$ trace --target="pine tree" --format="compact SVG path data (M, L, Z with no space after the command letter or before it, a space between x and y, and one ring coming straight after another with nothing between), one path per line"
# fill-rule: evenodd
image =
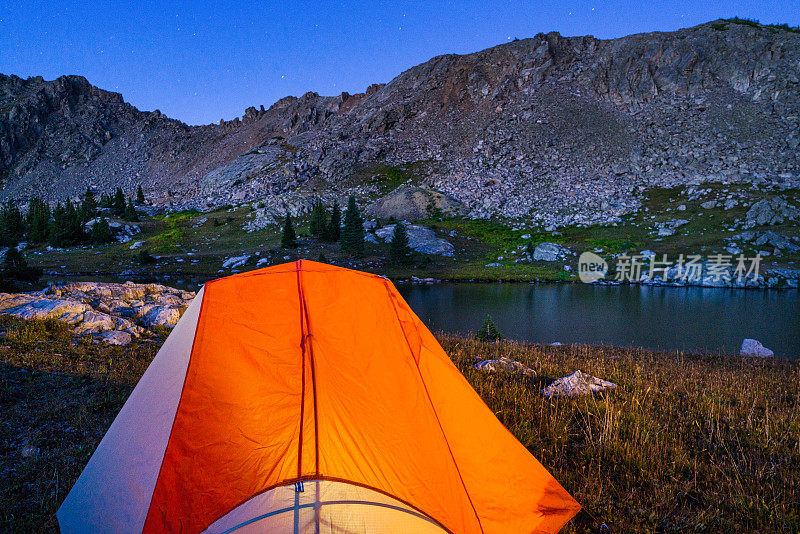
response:
M30 242L34 244L43 243L47 241L49 232L50 218L51 214L49 205L38 198L33 198L29 203L26 220L27 226L27 237Z
M0 245L5 246L16 246L24 237L24 222L18 206L12 201L8 201L0 209Z
M327 213L321 201L316 200L312 206L310 218L310 234L319 238L324 234L327 224Z
M140 219L133 202L133 198L129 198L126 206L125 211L123 218L128 221L134 222L138 222Z
M331 213L330 219L324 227L322 237L325 242L336 242L340 240L341 224L341 212L338 201L334 201Z
M82 199L81 206L81 210L83 214L84 222L87 222L93 218L97 215L97 211L98 205L91 188L87 187L87 189Z
M106 208L110 208L112 207L113 199L108 193L104 192L102 194L101 192L100 203L100 207Z
M136 203L141 205L145 203L145 199L142 187L139 184L137 191Z
M101 244L113 241L113 236L107 218L103 218L96 222L95 222L91 229L91 241L96 244Z
M389 248L389 258L392 263L397 264L408 264L412 259L412 252L409 243L408 235L405 227L401 221L395 224Z
M124 194L121 188L118 187L115 193L113 198L111 207L114 214L119 217L123 217L125 213L126 209L126 203Z
M282 233L281 244L282 248L297 248L296 235L293 226L290 214L287 213Z
M347 208L344 214L344 229L341 235L341 246L342 250L354 256L359 257L364 255L364 240L363 221L359 213L354 195L350 195Z
M474 337L481 341L493 342L503 340L503 335L499 331L489 314L484 324Z

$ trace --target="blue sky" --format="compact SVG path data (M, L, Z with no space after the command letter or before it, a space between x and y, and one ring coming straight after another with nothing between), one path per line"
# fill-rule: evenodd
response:
M0 72L25 77L39 74L50 80L62 74L81 74L98 87L122 93L126 100L142 110L156 110L195 125L241 116L247 106L270 105L281 97L314 91L327 95L361 92L371 83L387 82L402 71L440 54L471 52L540 32L557 31L564 35L587 35L610 38L646 31L668 31L723 17L742 16L768 23L783 22L800 26L800 0L748 1L560 1L552 0L534 1L395 2L367 1L341 2L290 0L267 2L112 2L108 1L0 0Z

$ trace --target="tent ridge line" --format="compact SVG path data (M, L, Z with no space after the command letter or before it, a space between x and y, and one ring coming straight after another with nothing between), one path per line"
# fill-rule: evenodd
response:
M316 376L316 364L313 349L313 345L309 340L312 336L311 326L302 281L301 269L303 260L298 260L298 268L297 273L299 297L302 317L301 318L301 332L303 335L303 346L304 356L306 345L308 348L308 355L311 372L312 400L314 412L314 431L315 453L315 474L319 475L319 436L318 413L317 397ZM305 322L305 329L303 329L303 319Z
M384 286L392 303L393 310L404 339L408 347L416 368L430 407L432 411L454 466L457 473L463 489L477 521L482 534L484 531L481 521L466 485L457 462L455 458L450 444L430 395L427 385L423 377L419 366L419 362L415 356L413 350L402 326L397 307L396 298L390 289L388 280L384 278ZM417 326L413 325L417 331ZM420 361L421 359L421 350L420 352Z
M153 505L153 500L157 488L161 479L167 451L172 440L175 424L183 402L190 369L194 360L192 357L194 353L198 335L201 329L200 324L203 317L203 313L206 296L206 283L202 289L201 287L202 296L193 338L186 370L179 398L170 428L170 430L161 460L158 473L149 502L147 511L142 529L144 533Z

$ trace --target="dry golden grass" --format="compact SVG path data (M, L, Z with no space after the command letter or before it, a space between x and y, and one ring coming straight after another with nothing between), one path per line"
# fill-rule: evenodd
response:
M513 343L488 344L466 339L440 336L440 341L465 376L510 431L556 476L589 513L582 513L565 528L565 532L597 531L604 521L613 532L798 532L800 523L800 365L793 362L662 353L633 349L580 346L545 347ZM613 393L570 399L544 399L539 390L553 379L578 369L614 382L619 386ZM506 356L531 366L539 375L534 378L490 376L471 368L474 361L499 357Z
M548 347L510 343L489 344L462 338L439 336L443 345L470 382L507 427L590 512L582 513L565 528L565 532L597 531L604 521L612 532L767 532L800 530L800 364L788 362L659 353L633 349L576 346ZM74 340L64 326L54 322L28 322L0 317L0 532L54 531L57 527L53 515L159 346L159 340L118 347L94 344L87 339ZM571 399L543 399L539 390L552 379L577 369L618 383L618 389L609 395ZM526 378L487 375L471 368L476 359L495 358L504 355L535 368L538 376Z

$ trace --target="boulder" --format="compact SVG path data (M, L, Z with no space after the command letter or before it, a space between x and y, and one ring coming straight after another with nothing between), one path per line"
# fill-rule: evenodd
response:
M571 374L557 379L543 390L543 395L547 397L562 396L578 396L590 394L616 388L616 384L601 379L582 372L577 370Z
M386 219L391 218L402 220L415 220L427 218L440 212L449 215L459 215L465 213L465 208L463 204L453 197L433 190L407 185L403 185L386 195L367 207L366 212L373 216Z
M485 372L494 373L500 372L510 374L518 374L526 376L535 376L536 372L532 369L517 361L508 358L504 356L498 359L487 360L479 362L474 365L474 368Z
M774 352L771 350L765 347L757 340L748 338L743 340L740 350L740 356L759 357L766 358L774 356Z
M571 252L569 250L556 243L543 242L537 245L534 250L533 260L544 261L557 261Z
M437 237L434 231L424 226L412 225L404 221L403 223L406 228L409 240L409 246L416 251L421 253L448 256L453 256L455 251L454 247L449 241ZM394 225L388 225L376 230L375 235L386 242L390 241L394 232Z

